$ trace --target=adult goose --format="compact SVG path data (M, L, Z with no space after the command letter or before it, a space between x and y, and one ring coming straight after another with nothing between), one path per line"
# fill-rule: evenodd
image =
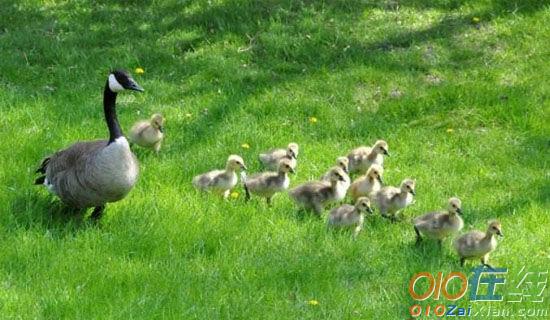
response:
M127 140L123 134L117 118L116 107L116 98L118 93L125 90L144 91L127 72L122 70L117 70L110 73L105 86L103 102L105 118L109 133L109 139L92 141L78 142L65 149L59 151L44 159L36 172L42 174L34 183L39 185L44 184L49 191L55 194L66 204L72 207L82 209L95 207L91 216L94 220L100 218L104 210L106 203L115 202L124 198L133 187L138 177L139 169L137 160L131 151Z

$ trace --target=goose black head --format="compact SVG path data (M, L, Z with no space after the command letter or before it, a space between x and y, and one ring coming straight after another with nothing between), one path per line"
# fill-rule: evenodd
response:
M144 90L132 77L127 71L123 70L114 70L109 74L108 81L108 85L110 90L114 92L120 92L124 90L130 90L143 92Z

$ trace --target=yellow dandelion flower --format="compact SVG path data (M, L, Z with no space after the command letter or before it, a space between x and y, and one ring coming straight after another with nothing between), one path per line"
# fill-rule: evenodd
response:
M240 194L237 192L235 191L230 194L231 198L236 199L238 198Z
M455 129L449 128L445 131L448 133L452 133L455 131L453 130Z
M478 17L473 17L472 20L473 23L479 23L480 22L480 18Z
M138 66L135 70L135 73L139 75L144 74L144 72L145 72L143 68L139 67Z
M312 299L314 300L309 300L308 303L310 305L315 306L319 305L319 301Z
M243 143L242 145L241 143L241 147L244 149L249 149L250 147L251 146L247 143Z
M318 122L318 119L315 117L310 117L309 120L309 122L313 124Z

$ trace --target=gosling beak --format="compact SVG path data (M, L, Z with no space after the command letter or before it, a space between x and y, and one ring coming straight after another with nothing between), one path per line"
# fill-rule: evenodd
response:
M503 237L505 236L503 234L502 231L498 230L497 233L498 236Z
M414 197L416 194L415 190L411 190L410 192Z
M163 126L159 126L159 131L162 133L164 133L164 127Z
M247 169L247 168L243 163L241 166L241 169L246 171Z
M339 176L339 181L345 181L345 178L343 176Z
M378 175L377 179L382 185L383 183L383 181L381 177L379 176Z
M386 150L384 150L384 155L389 156L390 156L390 153Z
M458 213L460 215L464 214L463 213L463 211L459 208L456 209L456 213Z
M143 92L144 90L140 85L135 82L135 80L131 79L129 79L129 84L128 84L126 89L136 91Z
M297 160L297 157L295 153L293 152L291 152L291 157Z
M290 172L293 174L297 173L296 172L294 168L290 168Z
M374 213L373 209L371 207L367 207L367 212L371 213L372 215Z
M349 174L349 169L347 168L342 168L345 173L348 174Z

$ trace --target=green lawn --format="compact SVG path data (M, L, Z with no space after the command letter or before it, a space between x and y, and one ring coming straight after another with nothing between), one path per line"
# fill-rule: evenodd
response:
M385 183L395 185L408 176L417 180L417 203L404 211L406 218L443 207L450 195L462 198L466 231L485 228L488 219L500 218L505 236L491 257L492 264L516 273L524 266L531 271L547 271L550 262L549 145L550 6L547 1L377 0L292 1L288 0L244 1L23 1L0 0L0 108L2 116L0 162L0 318L41 319L146 319L155 318L200 319L230 318L249 319L405 319L413 301L406 290L413 273L462 271L468 274L477 262L461 267L448 239L442 249L429 241L416 248L414 231L408 222L392 224L379 216L369 217L363 231L355 242L350 233L327 233L324 219L298 215L295 206L285 194L277 196L271 209L258 199L245 204L242 187L238 198L227 201L194 191L190 181L195 174L223 166L229 153L241 154L252 173L261 170L257 158L258 152L293 141L301 144L298 171L290 186L319 177L341 155L361 144L369 145L381 138L388 141L392 155L385 163ZM159 157L145 150L137 150L141 171L139 182L126 199L109 206L99 226L69 215L64 207L43 188L31 185L41 158L76 141L108 137L102 111L102 88L110 68L145 68L145 73L134 77L147 90L142 94L124 94L119 97L119 118L125 131L137 120L159 111L166 116L167 137ZM516 311L522 308L548 306L549 289L545 290L545 304L473 303L474 307L502 307ZM428 300L422 306L449 302ZM468 307L467 298L458 303Z

